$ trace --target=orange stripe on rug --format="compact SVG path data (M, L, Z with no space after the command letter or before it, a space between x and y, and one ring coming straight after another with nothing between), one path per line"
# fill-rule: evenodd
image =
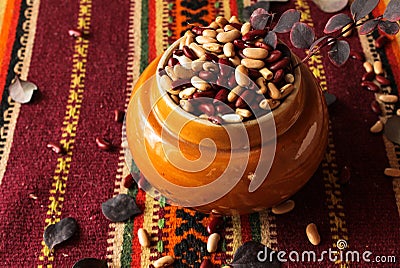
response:
M156 24L156 1L149 1L148 10L148 17L149 15L148 24L148 36L149 56L149 62L153 61L157 55L156 43L155 39L156 39L155 33L157 25Z
M1 31L0 36L0 100L3 93L6 77L8 73L8 67L10 60L12 48L15 40L15 33L18 22L21 3L21 0L9 0L7 3L3 19Z
M392 70L393 75L397 85L399 85L400 83L400 74L399 76L400 70L399 66L400 64L400 35L396 35L393 39L392 42L388 43L385 47L385 51L387 55L387 59L389 63ZM389 2L389 0L385 0L383 1L379 1L379 3L377 7L373 12L374 17L377 17L384 13L386 7Z
M196 10L192 10L187 8L182 5L181 1L175 1L174 6L175 12L175 16L172 17L175 19L176 30L173 33L175 41L180 38L182 32L186 30L191 28L191 25L186 22L192 19L198 20L201 19L208 23L210 23L216 17L214 6L215 8L215 0L209 0L207 5L200 8Z

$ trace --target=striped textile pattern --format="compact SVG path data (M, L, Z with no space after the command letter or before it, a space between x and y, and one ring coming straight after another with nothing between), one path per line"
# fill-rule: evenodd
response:
M91 257L105 260L109 267L151 267L154 261L165 255L174 255L176 268L199 267L203 259L209 259L217 267L228 264L239 246L250 240L260 242L277 251L296 252L314 251L320 255L328 249L338 250L337 240L345 240L348 250L361 252L372 251L371 259L377 256L396 256L397 263L359 262L325 258L320 262L288 261L282 267L398 267L400 260L400 179L384 177L383 170L387 167L399 168L400 147L381 135L372 135L368 129L379 119L370 109L370 103L379 95L361 90L360 83L364 70L360 61L352 59L340 69L329 63L324 52L314 55L307 64L324 91L334 94L339 100L330 108L329 142L323 161L310 181L292 198L296 203L295 209L287 215L274 215L270 209L247 215L225 216L218 252L211 254L206 251L210 218L192 209L167 205L163 199L155 200L135 185L130 189L123 188L121 181L132 169L137 171L133 161L126 161L124 148L119 149L125 129L122 124L113 121L113 109L126 110L134 86L141 74L151 62L193 25L208 25L217 15L242 17L244 8L256 2L252 0L123 0L107 1L77 0L65 1L43 0L2 0L0 7L0 267L72 267L80 258ZM376 48L374 42L379 36L377 32L364 36L354 31L348 40L353 50L363 54L369 62L381 60L391 85L382 89L384 93L398 94L400 55L400 34L382 49ZM134 198L143 213L122 223L111 223L101 213L101 203L122 192ZM320 34L330 16L324 13L310 0L291 0L284 3L271 3L271 10L278 14L289 8L294 8L302 12L301 21L313 26ZM51 250L43 243L43 231L49 225L66 217L76 218L80 231L69 240ZM37 83L39 89L29 104L17 104L9 96L8 87L15 76ZM304 228L313 221L317 226L322 239L320 246L312 246L307 239ZM104 137L111 140L116 149L109 152L100 151L96 146L95 137ZM145 228L150 235L151 248L141 248L137 238L138 228ZM347 165L352 173L350 184L339 185L340 170ZM57 155L46 147L48 142L60 143L66 150L66 155ZM370 15L375 17L383 13L390 0L381 0L378 6ZM75 39L67 34L72 28L82 31L86 37ZM386 104L383 115L393 115L398 107ZM293 49L301 58L305 51Z

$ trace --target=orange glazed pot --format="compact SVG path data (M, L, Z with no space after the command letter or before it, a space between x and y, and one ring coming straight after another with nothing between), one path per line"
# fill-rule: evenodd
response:
M327 143L328 129L328 115L324 96L313 75L303 64L295 70L295 89L282 103L278 108L256 120L220 126L186 112L173 102L159 84L156 73L158 68L164 67L174 48L179 44L179 39L160 57L153 61L143 73L135 86L126 116L126 130L129 149L136 164L151 185L159 192L174 204L191 207L202 212L209 213L213 210L225 214L243 214L255 212L277 205L297 192L310 178L316 170L323 157ZM292 65L300 62L296 56L292 56Z

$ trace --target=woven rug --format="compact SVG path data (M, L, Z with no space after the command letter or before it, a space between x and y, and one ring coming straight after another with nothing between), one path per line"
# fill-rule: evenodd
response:
M97 148L95 138L99 136L106 137L116 145L121 143L122 124L113 121L113 109L125 109L134 83L151 60L161 53L193 23L207 24L218 15L242 17L244 7L253 4L248 0L153 0L95 0L65 1L43 0L1 0L0 5L0 82L1 102L0 125L0 267L70 267L81 258L92 257L106 260L110 267L149 267L153 261L164 255L173 255L176 259L174 267L199 267L202 260L208 257L218 268L232 260L233 254L242 243L251 240L260 242L277 251L294 252L315 251L318 255L329 249L337 250L337 240L344 240L348 250L360 252L371 251L370 262L330 261L327 256L320 262L287 261L283 267L400 267L400 179L387 178L383 173L386 167L399 167L400 147L380 135L373 135L368 131L378 118L369 108L375 94L360 89L360 80L364 72L361 61L351 60L341 68L335 67L320 55L314 56L308 65L324 89L337 97L337 102L329 108L330 118L329 142L324 159L310 182L292 198L296 203L295 209L287 215L273 215L270 210L243 216L226 217L220 251L210 254L206 252L208 216L186 208L170 206L155 200L136 187L128 190L121 186L121 179L129 173L125 163L123 149L105 153ZM396 94L400 79L400 36L383 49L375 49L374 42L378 33L363 36L354 33L349 39L352 49L364 54L369 61L381 59L392 85L384 90ZM144 213L124 223L111 223L101 214L101 203L119 193L129 193ZM74 217L79 225L79 234L51 251L43 243L43 232L46 226L66 217ZM330 16L321 11L309 0L292 0L286 3L272 3L270 9L278 14L288 7L302 11L302 21L314 26L319 34ZM23 79L36 83L39 88L30 104L18 104L9 97L8 86L17 73ZM321 244L313 247L307 240L305 228L311 221L317 224L321 237ZM137 230L143 226L151 235L152 246L147 249L141 248L136 237ZM342 185L337 182L340 170L347 165L351 171L350 184ZM57 155L45 146L50 142L60 143L68 152L64 155ZM69 29L78 29L89 37L75 39L68 35ZM381 14L389 0L383 0L372 15ZM390 260L390 256L396 256L397 263L383 263L378 260ZM387 104L385 113L393 114L395 107Z

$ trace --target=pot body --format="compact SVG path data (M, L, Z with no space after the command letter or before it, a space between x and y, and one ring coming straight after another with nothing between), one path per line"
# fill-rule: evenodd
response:
M163 91L157 82L156 73L159 66L159 57L143 72L133 91L132 98L127 110L126 129L129 148L136 164L149 182L153 186L167 198L180 205L193 207L202 212L209 213L213 210L226 215L252 213L274 206L285 200L298 191L311 177L318 167L323 157L327 143L328 129L328 113L323 93L310 71L303 64L295 70L295 89L280 106L271 113L261 116L265 128L260 128L260 121L253 120L228 128L216 125L185 112L172 101ZM261 179L256 171L259 167L267 172ZM168 50L160 60L165 62L172 50ZM294 56L292 60L295 64L299 60ZM241 138L244 134L248 138L245 141Z

